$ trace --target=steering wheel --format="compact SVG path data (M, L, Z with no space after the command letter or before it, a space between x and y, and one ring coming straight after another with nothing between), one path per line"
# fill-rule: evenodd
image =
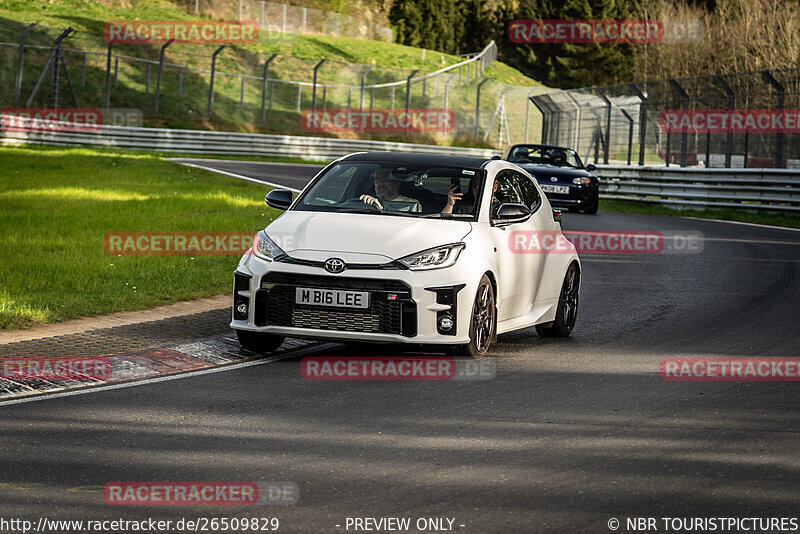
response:
M366 208L371 209L375 211L381 211L377 206L363 202L360 198L354 197L343 202L338 205L338 207L343 208Z

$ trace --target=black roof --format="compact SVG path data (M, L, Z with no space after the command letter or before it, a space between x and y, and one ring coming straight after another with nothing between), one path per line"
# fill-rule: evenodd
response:
M366 153L360 153L351 155L345 158L348 161L381 162L397 162L423 166L440 166L461 167L479 169L485 164L491 160L491 158L486 158L462 156L430 154L397 152L370 152Z

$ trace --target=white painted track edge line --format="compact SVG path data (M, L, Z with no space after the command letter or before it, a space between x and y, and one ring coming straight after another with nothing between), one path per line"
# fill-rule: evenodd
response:
M300 193L301 190L293 188L283 185L249 177L242 175L209 167L190 163L176 162L181 165L192 167L216 173L264 185L281 189L287 189L295 193Z

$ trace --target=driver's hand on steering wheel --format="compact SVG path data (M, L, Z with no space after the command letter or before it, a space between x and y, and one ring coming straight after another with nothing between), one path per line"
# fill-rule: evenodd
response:
M367 204L376 206L379 210L383 210L383 206L378 199L369 195L365 194L358 197L361 201Z

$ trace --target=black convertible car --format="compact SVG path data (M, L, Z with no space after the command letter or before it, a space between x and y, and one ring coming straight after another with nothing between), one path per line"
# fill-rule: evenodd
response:
M584 166L576 152L568 148L544 145L526 144L517 144L510 148L505 159L522 167L537 180L553 206L595 214L599 205L598 178L590 172L596 168L591 164Z

